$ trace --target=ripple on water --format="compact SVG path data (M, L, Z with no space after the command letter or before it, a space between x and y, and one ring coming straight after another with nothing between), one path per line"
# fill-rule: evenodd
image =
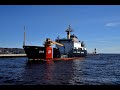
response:
M78 59L76 60L66 61L62 61L51 63L34 63L28 64L26 58L11 58L13 59L8 58L4 59L0 58L0 85L41 85L119 85L120 83L120 69L119 71L120 65L120 55L118 54L101 54L99 55L90 55L85 58Z

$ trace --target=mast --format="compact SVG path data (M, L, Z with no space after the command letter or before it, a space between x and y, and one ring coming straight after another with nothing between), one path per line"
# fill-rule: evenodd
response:
M23 46L25 46L26 34L25 29L25 25L24 28L24 37Z
M66 29L67 35L67 39L70 39L70 32L72 32L73 31L70 26L70 24L67 30Z

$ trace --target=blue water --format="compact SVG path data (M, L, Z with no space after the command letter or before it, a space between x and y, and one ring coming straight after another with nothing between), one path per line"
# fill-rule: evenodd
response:
M60 61L45 63L46 62L32 63L28 63L28 59L26 58L0 58L0 85L120 85L120 54L100 54L98 55L88 55L87 57L78 59L76 60L64 61Z

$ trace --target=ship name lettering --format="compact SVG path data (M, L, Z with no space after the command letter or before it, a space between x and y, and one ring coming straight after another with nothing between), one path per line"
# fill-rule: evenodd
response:
M39 50L39 53L44 53L44 51Z

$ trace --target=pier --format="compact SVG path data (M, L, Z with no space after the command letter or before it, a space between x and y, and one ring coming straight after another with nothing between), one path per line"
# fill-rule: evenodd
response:
M26 54L0 54L0 58L4 58L11 57L26 57Z

